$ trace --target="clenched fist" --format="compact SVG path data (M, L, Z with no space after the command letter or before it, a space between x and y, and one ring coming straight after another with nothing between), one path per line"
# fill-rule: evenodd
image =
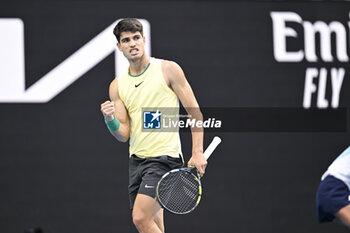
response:
M115 110L113 102L109 101L107 101L102 104L101 105L101 111L107 121L111 121L115 118L114 117Z

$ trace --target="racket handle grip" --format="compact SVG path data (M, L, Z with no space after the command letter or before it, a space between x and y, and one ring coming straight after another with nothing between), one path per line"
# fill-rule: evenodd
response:
M203 154L206 159L208 159L213 152L216 148L221 142L221 138L217 136L215 136L212 141L210 145L207 148Z

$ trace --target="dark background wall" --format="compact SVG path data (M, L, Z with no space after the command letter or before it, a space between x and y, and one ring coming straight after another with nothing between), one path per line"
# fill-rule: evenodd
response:
M200 2L150 1L146 2L130 1L0 1L0 18L22 18L25 29L25 63L27 88L117 19L131 17L147 19L151 23L152 47L152 56L173 60L181 65L202 107L257 107L302 108L305 72L308 67L342 67L346 70L340 97L339 107L348 108L350 104L349 92L350 88L348 62L308 62L304 59L300 62L277 62L273 55L273 31L270 11L289 11L297 13L305 20L312 22L319 20L326 22L337 21L345 25L349 42L348 29L350 2L252 2L206 1ZM108 85L114 77L114 56L110 55L48 103L0 103L0 233L18 233L32 227L41 227L45 233L89 233L136 232L132 224L128 205L127 182L128 145L117 142L105 128L99 105L108 98ZM318 225L315 215L315 194L321 176L331 161L349 145L349 134L345 126L345 130L340 132L291 132L287 131L277 132L213 132L205 134L205 146L215 134L221 136L223 142L209 162L207 174L203 180L204 196L201 204L194 213L184 216L166 215L167 232L227 232L306 233L345 232L345 228L335 224ZM301 34L291 42L290 50L303 49L302 26L295 24L288 24ZM182 136L183 151L188 160L191 149L190 134L185 132ZM327 99L331 94L330 82L328 78ZM311 107L316 107L315 94Z

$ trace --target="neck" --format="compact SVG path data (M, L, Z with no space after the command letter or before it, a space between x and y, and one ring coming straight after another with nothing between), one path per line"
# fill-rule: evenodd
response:
M129 60L130 67L129 68L129 73L132 75L136 75L140 74L145 70L148 65L150 61L150 57L149 57L145 55L139 59L133 60Z

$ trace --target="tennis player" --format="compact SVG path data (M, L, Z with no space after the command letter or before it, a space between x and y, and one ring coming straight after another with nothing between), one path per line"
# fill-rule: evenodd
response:
M129 61L129 68L111 82L109 90L110 99L100 106L108 128L111 133L118 141L125 142L129 141L129 152L130 156L129 165L129 195L133 221L136 227L140 233L164 233L163 210L155 198L156 194L156 186L162 175L172 169L183 166L183 162L179 135L178 131L170 132L142 132L144 115L141 109L147 107L154 108L169 107L178 113L179 99L193 120L203 120L196 98L180 66L173 62L149 57L145 51L146 38L144 37L142 24L137 19L127 18L117 24L113 32L117 39L117 47ZM207 163L203 155L203 128L192 129L192 154L187 166L195 165L202 176L204 174ZM153 113L152 120L159 119L161 112Z
M338 156L328 168L326 172L323 175L317 192L316 199L317 215L319 222L329 222L334 220L335 218L345 225L350 228L350 146L345 151Z

